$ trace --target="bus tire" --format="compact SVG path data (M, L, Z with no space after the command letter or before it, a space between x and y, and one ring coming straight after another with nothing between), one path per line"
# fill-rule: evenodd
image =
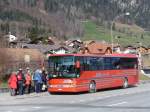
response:
M126 78L124 78L123 83L123 87L122 85L123 89L128 88L128 79Z
M91 81L89 85L89 93L95 93L96 91L96 85L95 81Z

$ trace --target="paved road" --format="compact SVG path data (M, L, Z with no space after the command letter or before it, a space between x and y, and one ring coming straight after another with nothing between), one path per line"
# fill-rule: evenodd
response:
M144 84L142 85L137 86L139 87L134 87L126 89L103 90L93 94L84 93L78 94L64 94L50 95L47 93L37 94L33 94L21 96L11 97L10 96L6 94L0 95L0 103L1 101L0 108L0 112L51 112L49 111L58 112L69 112L67 111L76 112L78 111L83 112L150 112L150 84Z

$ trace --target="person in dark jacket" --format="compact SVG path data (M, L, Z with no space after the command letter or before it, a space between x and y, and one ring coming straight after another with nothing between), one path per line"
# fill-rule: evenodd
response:
M18 84L18 89L19 95L23 95L24 94L23 90L24 92L24 78L25 80L23 73L22 74L22 69L20 67L18 74L17 73L17 78L18 82L17 80Z
M43 82L42 87L42 91L46 91L47 89L47 73L44 69L42 72L42 80Z

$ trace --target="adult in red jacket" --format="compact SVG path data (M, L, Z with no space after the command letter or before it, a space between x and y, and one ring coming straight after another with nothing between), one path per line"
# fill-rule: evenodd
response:
M17 85L17 77L15 72L12 72L12 73L8 81L8 83L10 90L11 96L15 96L16 95Z
M31 85L31 74L29 68L27 68L27 74L26 72L25 77L26 83L25 81L27 93L29 94L30 93Z

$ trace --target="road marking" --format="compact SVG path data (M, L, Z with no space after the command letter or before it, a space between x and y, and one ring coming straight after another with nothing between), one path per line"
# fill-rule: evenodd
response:
M121 103L117 103L109 105L107 106L116 106L128 103L126 102L119 102Z

